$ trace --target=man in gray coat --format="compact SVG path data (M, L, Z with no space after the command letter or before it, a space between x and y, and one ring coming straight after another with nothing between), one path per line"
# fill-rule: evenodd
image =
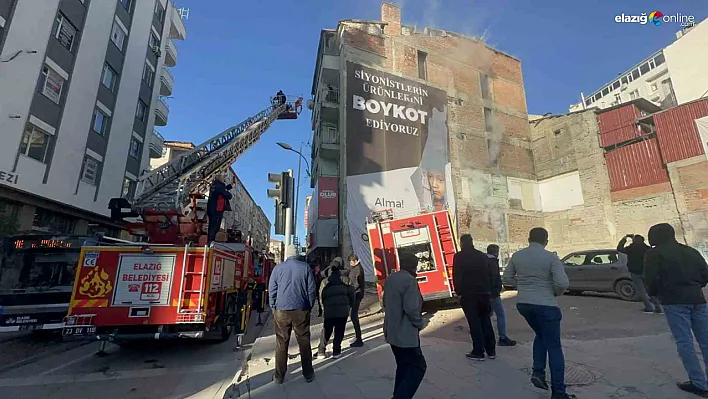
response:
M564 267L557 255L544 249L548 243L548 231L543 228L532 228L529 234L529 246L513 254L505 270L503 278L505 284L517 287L517 309L535 333L533 348L533 362L531 382L537 388L549 390L545 375L547 359L551 375L551 399L576 399L575 395L566 393L564 356L561 343L561 324L562 314L556 298L565 292L569 283Z
M427 370L427 365L420 347L419 332L426 326L427 322L421 315L423 300L415 277L419 259L408 253L404 253L399 256L400 271L394 273L387 277L384 287L383 302L385 308L384 335L386 342L390 345L395 358L397 366L394 386L393 399L411 399L415 394Z

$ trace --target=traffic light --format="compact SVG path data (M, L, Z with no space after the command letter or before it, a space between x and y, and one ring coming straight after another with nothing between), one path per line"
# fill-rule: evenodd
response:
M293 208L293 192L294 182L290 171L279 173L268 173L268 181L275 184L275 187L267 190L268 197L276 200L275 207L275 221L274 225L275 229L275 234L280 235L286 235L286 216L288 208Z
M277 203L281 203L284 208L293 207L293 178L289 172L283 172L281 173L268 173L268 181L275 184L275 188L268 189L267 193L269 198L275 198Z

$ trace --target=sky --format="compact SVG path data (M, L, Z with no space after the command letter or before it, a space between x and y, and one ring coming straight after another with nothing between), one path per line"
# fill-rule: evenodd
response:
M310 99L320 31L327 28L336 28L338 21L345 19L380 20L380 0L282 1L174 0L177 6L191 9L186 21L187 39L178 43L178 63L171 71L175 78L168 125L159 130L167 140L184 140L199 144L267 107L271 96L281 88L286 94ZM580 101L580 93L589 94L648 56L674 41L678 25L665 23L660 26L616 23L615 16L622 13L635 15L659 10L665 15L676 14L693 15L698 22L708 17L708 0L625 0L621 2L606 0L587 1L469 0L399 0L393 2L402 7L402 22L422 29L427 26L484 38L488 44L521 60L529 114L566 113L569 105ZM292 169L297 172L299 155L279 148L276 143L285 142L297 149L301 146L309 164L312 138L311 113L306 107L299 120L277 120L257 143L236 161L234 168L253 198L263 208L271 223L274 219L274 200L267 198L266 190L273 185L267 181L267 173ZM303 162L298 209L298 235L304 244L304 196L312 194Z

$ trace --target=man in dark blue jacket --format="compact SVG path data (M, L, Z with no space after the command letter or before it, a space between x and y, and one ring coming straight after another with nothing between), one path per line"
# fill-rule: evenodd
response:
M310 314L316 299L316 293L315 278L308 264L298 260L296 247L291 245L286 248L286 261L278 265L273 269L269 283L269 297L274 319L276 339L276 364L273 379L277 384L282 384L287 371L288 349L291 334L294 329L299 348L303 374L307 382L314 380L314 370L312 364L312 350L310 346Z
M231 185L225 185L221 176L216 176L211 187L207 204L208 230L208 242L210 243L214 241L221 227L221 223L223 219L223 213L226 211L231 211L230 201L233 195L228 191L232 189Z

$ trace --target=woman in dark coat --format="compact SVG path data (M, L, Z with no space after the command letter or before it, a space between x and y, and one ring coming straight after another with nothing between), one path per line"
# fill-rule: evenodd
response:
M340 262L333 262L329 265L330 273L322 282L320 288L320 299L324 308L324 324L318 349L318 357L324 357L328 341L334 331L333 354L333 358L338 358L341 354L341 344L343 339L348 317L355 300L355 294L353 289L349 283L348 277L342 273L342 266Z

